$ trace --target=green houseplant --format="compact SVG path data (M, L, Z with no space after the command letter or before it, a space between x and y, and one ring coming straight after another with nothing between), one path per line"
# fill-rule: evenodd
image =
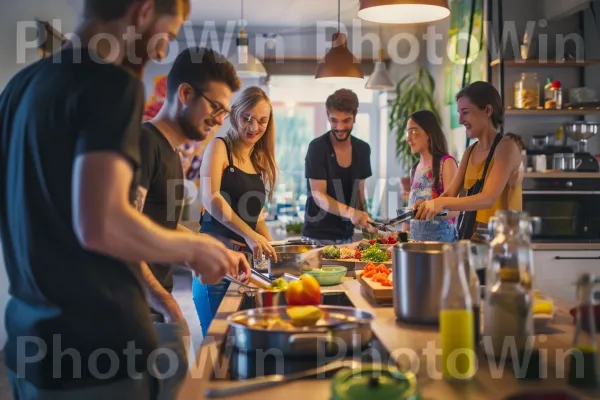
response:
M413 112L425 109L432 111L441 122L440 114L434 99L435 83L431 74L424 67L420 67L413 73L405 76L396 84L396 97L391 106L389 125L389 131L396 135L396 158L402 169L402 183L405 195L410 191L409 174L410 169L416 160L416 158L411 152L410 147L406 140L406 129L408 120Z

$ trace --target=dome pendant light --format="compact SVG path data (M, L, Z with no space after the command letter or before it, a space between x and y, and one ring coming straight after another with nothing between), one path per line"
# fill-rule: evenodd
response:
M320 82L331 83L349 83L364 81L364 75L359 62L350 51L347 46L347 38L345 34L340 32L340 0L338 0L338 32L333 35L332 40L332 46L324 58L319 64L317 68L315 79Z
M364 20L379 23L420 23L437 21L445 18L450 15L450 10L448 4L448 0L360 0L360 7L358 13L358 17Z
M258 78L267 76L267 72L263 64L254 56L249 51L247 34L244 28L242 27L239 32L237 40L237 47L235 55L229 60L233 65L237 73L240 78ZM243 0L241 0L241 20L244 21L244 13Z
M384 51L382 43L379 50L379 60L375 64L374 70L366 83L365 88L375 90L382 90L382 91L395 89L395 85L390 78L383 60L384 56ZM380 42L381 40L381 29L379 32Z

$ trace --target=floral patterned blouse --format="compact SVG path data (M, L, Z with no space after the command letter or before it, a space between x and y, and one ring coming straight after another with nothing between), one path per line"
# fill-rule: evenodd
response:
M424 220L412 220L410 224L410 235L413 240L426 241L438 241L451 242L457 240L456 227L456 220L454 218L447 220L440 219ZM434 189L433 171L431 166L423 168L413 168L412 172L411 187L408 203L408 207L413 207L417 200L429 200L437 198L444 190L443 182L441 181L442 171L442 167L440 167L440 176L438 188ZM451 155L447 155L441 158L441 165L449 158L455 160Z

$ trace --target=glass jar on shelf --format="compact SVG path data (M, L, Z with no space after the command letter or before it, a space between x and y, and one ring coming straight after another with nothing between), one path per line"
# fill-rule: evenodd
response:
M538 79L537 73L522 73L519 81L515 82L514 91L515 108L520 109L537 109L540 104L540 85Z

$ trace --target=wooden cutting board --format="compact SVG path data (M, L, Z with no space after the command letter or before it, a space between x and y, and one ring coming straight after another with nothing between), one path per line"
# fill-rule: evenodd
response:
M385 286L378 282L374 282L371 278L361 278L362 272L361 270L360 273L357 273L358 279L367 295L373 299L377 304L388 304L388 305L393 303L393 287Z

